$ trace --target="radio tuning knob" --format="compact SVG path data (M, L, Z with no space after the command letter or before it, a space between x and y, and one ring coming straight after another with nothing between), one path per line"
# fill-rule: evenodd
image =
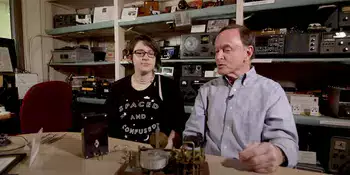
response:
M340 40L339 45L343 45L344 43L345 42L341 41Z
M348 21L349 18L347 16L343 18L343 21Z
M347 52L349 49L347 47L343 49L343 52Z

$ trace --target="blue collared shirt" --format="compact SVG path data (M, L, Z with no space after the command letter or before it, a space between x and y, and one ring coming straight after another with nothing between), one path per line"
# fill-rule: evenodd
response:
M205 152L209 154L231 158L239 158L239 152L245 149L248 144L255 142L270 142L281 149L284 153L288 162L288 166L292 167L297 164L298 156L298 136L295 123L289 102L283 89L277 82L257 74L253 66L246 74L240 76L231 86L226 79L222 77L213 80L205 84L199 89L192 114L186 124L184 135L193 135L197 132L204 133L205 121L207 126Z

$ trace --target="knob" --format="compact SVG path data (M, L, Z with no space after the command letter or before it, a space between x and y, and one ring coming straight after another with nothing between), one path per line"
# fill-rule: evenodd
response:
M343 18L343 21L348 21L349 18L347 16Z
M181 84L181 85L186 86L187 84L187 82L186 81L182 81Z
M349 49L348 48L344 48L343 51L343 52L347 52Z
M315 43L311 43L310 46L315 46Z
M313 51L316 49L313 47L311 47L310 50Z
M341 156L340 154L340 159L345 159L346 157L343 153Z
M311 42L314 42L316 40L313 38L312 37Z
M339 44L339 45L343 45L344 43L344 41L340 41Z
M338 154L334 153L332 157L335 158L339 157L338 156Z

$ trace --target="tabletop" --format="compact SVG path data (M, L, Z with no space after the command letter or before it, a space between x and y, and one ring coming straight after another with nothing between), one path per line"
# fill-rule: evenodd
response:
M82 174L87 175L113 175L117 174L118 169L122 166L121 162L124 153L120 151L110 153L98 159L99 158L84 159L82 155L82 150L81 133L66 133L66 135L60 140L51 144L42 144L38 154L33 164L29 168L29 151L25 149L16 152L28 152L27 158L20 163L9 172L10 174L31 175L78 175ZM222 157L207 155L206 157L209 167L210 174L231 175L254 175L255 173L239 170L239 166L231 159L226 159ZM128 146L128 149L136 151L139 146L151 147L148 145L119 139L109 138L109 148L111 152L117 146ZM300 170L280 167L273 175L320 175L320 173L316 173ZM21 135L30 141L33 138L34 134L30 134L26 135ZM65 133L57 133L59 136Z

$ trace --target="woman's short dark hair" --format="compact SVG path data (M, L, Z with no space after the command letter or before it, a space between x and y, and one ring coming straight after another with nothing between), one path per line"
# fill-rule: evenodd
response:
M123 54L125 54L125 55L132 58L133 56L134 49L136 44L140 41L142 41L144 45L145 45L151 48L155 54L156 62L155 66L158 70L159 69L161 62L161 58L160 49L158 45L153 39L146 35L139 35L135 37L127 44L125 51L124 49Z
M253 32L251 30L244 26L236 24L231 24L225 27L220 30L219 34L227 30L234 29L238 29L240 34L240 38L243 44L243 45L248 46L253 46L255 52L255 36ZM255 54L254 53L251 57L252 60L255 56Z

